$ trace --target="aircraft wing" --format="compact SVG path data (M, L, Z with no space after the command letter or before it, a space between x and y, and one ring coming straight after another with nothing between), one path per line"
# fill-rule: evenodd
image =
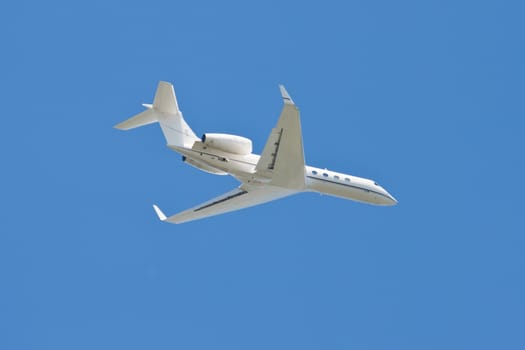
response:
M281 84L280 89L284 104L279 120L276 126L272 131L268 139L262 154L256 167L256 173L261 176L271 179L269 184L299 190L304 188L305 184L305 165L300 118L298 109L283 86Z
M153 206L160 220L163 221L177 224L204 218L225 213L234 211L264 203L288 196L297 192L293 191L266 185L262 186L251 186L241 185L240 187L233 190L211 200L187 210L169 217L166 217L162 211L155 205Z

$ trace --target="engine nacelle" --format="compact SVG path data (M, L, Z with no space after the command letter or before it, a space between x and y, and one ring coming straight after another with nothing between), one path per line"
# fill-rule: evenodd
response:
M219 175L227 175L227 173L219 169L217 169L206 164L185 156L183 155L181 160L185 163L204 171L212 174Z
M201 140L206 146L220 150L229 153L241 155L247 155L252 153L252 141L247 138L239 136L226 134L208 133L202 135Z

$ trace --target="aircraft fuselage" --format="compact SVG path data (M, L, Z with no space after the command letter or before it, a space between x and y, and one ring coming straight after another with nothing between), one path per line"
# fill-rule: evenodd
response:
M300 192L317 192L319 193L370 204L387 206L397 204L396 199L391 195L381 186L372 180L329 170L305 165L305 187ZM196 166L202 170L207 171L204 167L208 168L217 169L216 173L229 174L233 176L243 183L264 184L270 180L263 177L257 176L255 168L260 158L258 154L238 155L228 153L205 146L202 142L196 141L191 149L180 147L169 147L186 157L197 161L199 165L205 165L203 167Z

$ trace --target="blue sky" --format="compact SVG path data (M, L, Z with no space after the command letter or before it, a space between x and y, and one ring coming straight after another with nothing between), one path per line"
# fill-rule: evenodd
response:
M0 349L289 349L465 349L525 349L524 169L525 7L520 1L325 1L321 2L279 1L250 2L244 1L93 1L84 3L20 1L0 6L2 126L0 130L1 173L0 268ZM313 194L304 194L240 212L178 226L159 223L150 205L156 203L172 214L236 187L235 179L204 174L181 163L180 156L168 150L157 126L122 133L111 126L142 110L141 103L151 102L158 80L173 82L185 118L196 132L226 132L250 137L259 153L282 108L277 84L284 83L300 109L307 163L377 180L400 201L398 207L380 208Z

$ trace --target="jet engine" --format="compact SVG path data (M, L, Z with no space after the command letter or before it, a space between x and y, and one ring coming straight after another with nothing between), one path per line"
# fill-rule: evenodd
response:
M239 136L226 134L206 133L201 138L202 142L207 146L211 148L217 149L225 152L240 155L247 155L252 153L252 141L247 138Z

